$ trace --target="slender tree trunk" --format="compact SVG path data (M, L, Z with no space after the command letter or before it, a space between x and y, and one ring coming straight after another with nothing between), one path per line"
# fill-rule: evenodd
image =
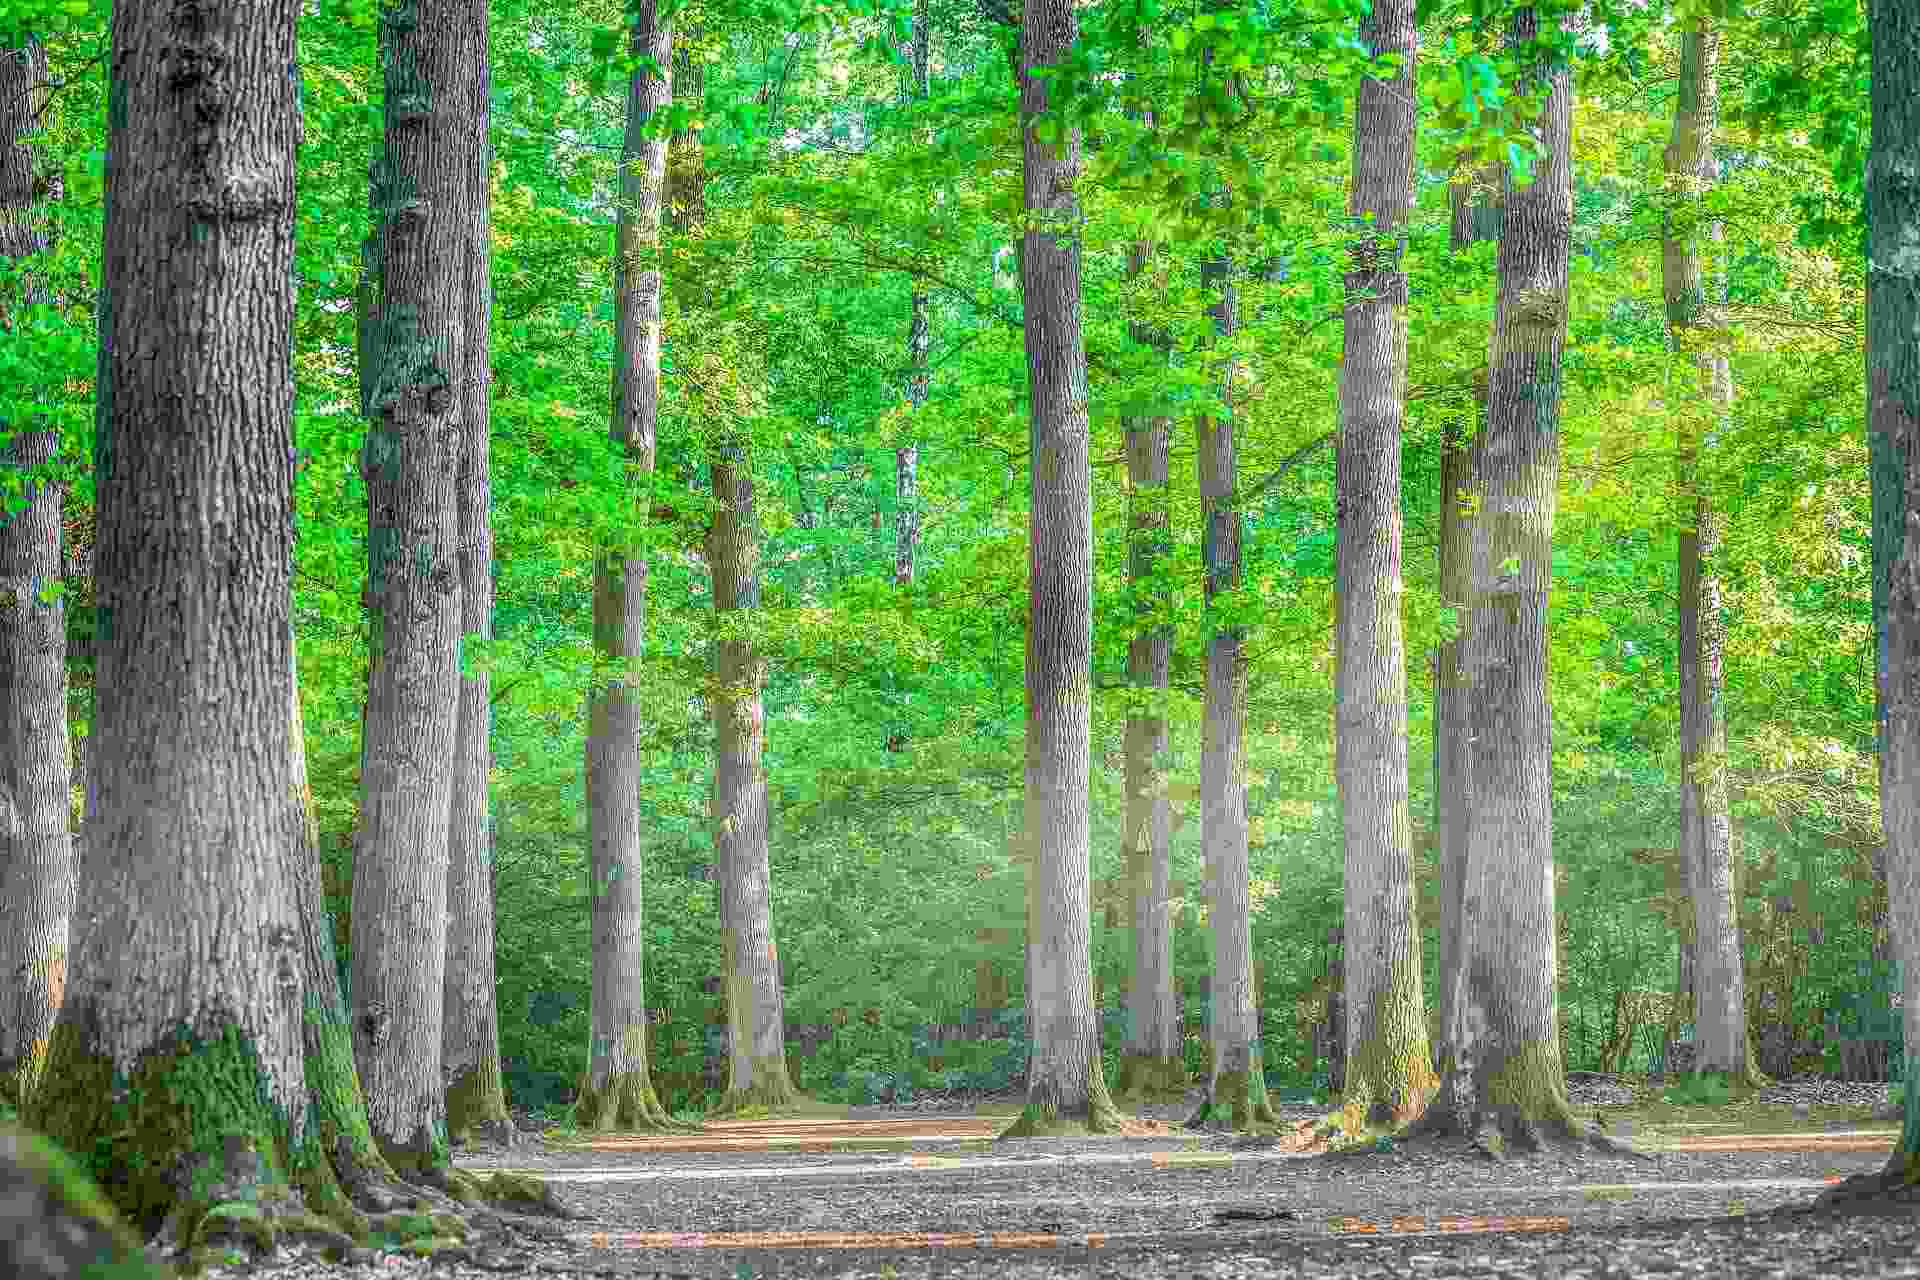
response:
M1170 680L1172 633L1165 620L1166 592L1154 583L1161 559L1168 553L1170 418L1149 416L1127 423L1128 478L1130 487L1129 574L1134 600L1135 631L1129 641L1129 680L1155 701L1128 714L1125 736L1126 807L1121 854L1127 871L1133 949L1126 1038L1120 1064L1119 1094L1143 1099L1184 1095L1188 1084L1173 975L1170 862L1171 810L1164 781L1170 742L1164 703ZM1166 334L1136 321L1131 332L1133 342L1167 352ZM1128 270L1137 277L1153 258L1153 244L1141 240L1133 246Z
M1572 1139L1601 1141L1574 1117L1566 1101L1556 1013L1556 952L1550 798L1550 723L1546 692L1546 609L1551 581L1550 546L1557 479L1560 361L1565 331L1571 223L1571 85L1565 65L1536 66L1546 98L1534 130L1542 145L1532 184L1507 178L1499 256L1499 291L1490 352L1487 416L1482 447L1475 452L1478 511L1471 522L1471 593L1460 657L1471 685L1471 820L1466 850L1460 951L1442 981L1455 983L1446 1078L1421 1127L1468 1135L1489 1152ZM1530 5L1515 12L1510 45L1526 47L1538 33L1537 12Z
M1354 126L1354 176L1349 212L1361 236L1350 248L1337 462L1338 592L1336 768L1345 836L1344 991L1348 1006L1344 1104L1354 1129L1364 1121L1396 1128L1420 1113L1435 1084L1426 1030L1409 815L1405 653L1402 621L1401 434L1405 415L1407 278L1402 261L1402 238L1411 207L1415 125L1414 86L1417 43L1413 0L1377 0L1361 29L1362 40L1374 55L1397 54L1403 60L1392 80L1361 80Z
M1258 1028L1256 977L1252 963L1245 746L1246 668L1244 627L1209 618L1200 786L1202 860L1208 882L1213 950L1209 987L1212 1054L1207 1097L1195 1121L1239 1129L1275 1119L1266 1097ZM1231 359L1223 362L1221 381L1226 410L1221 416L1197 418L1198 480L1202 511L1206 598L1210 609L1234 610L1242 578L1242 518L1237 497L1237 447ZM1202 289L1220 294L1210 310L1218 337L1230 338L1238 328L1231 259L1218 259L1202 265Z
M471 669L473 655L463 649L449 822L446 971L443 976L442 1066L450 1140L461 1143L473 1137L511 1144L518 1134L507 1108L500 1062L494 957L493 830L489 783L492 763L490 679L484 670ZM462 643L492 639L493 571L490 488L491 150L488 138L491 86L485 5L475 7L479 67L466 83L472 97L464 120L472 132L462 155L469 192L468 242L464 278L465 369L454 387L461 403L461 461L456 493L462 604Z
M98 664L92 749L98 800L87 826L66 989L44 1078L24 1117L85 1164L116 1207L145 1233L183 1240L213 1198L267 1202L285 1194L294 1159L313 1159L302 1051L303 957L288 863L299 836L290 797L290 613L294 189L299 110L294 77L297 4L258 0L218 8L118 5L110 21L115 108L109 112L96 421Z
M715 620L715 684L711 699L716 737L712 818L721 894L722 953L731 1063L729 1086L716 1112L785 1108L800 1100L785 1061L783 993L771 908L766 777L764 767L765 716L761 694L766 668L750 636L750 612L759 607L758 547L750 448L744 436L720 440L711 457L716 510L705 545L713 576Z
M1007 1134L1030 1135L1076 1127L1109 1128L1119 1121L1103 1079L1091 974L1089 852L1092 517L1086 358L1081 314L1080 211L1072 186L1080 168L1078 132L1070 132L1056 145L1039 139L1033 121L1047 109L1046 79L1031 72L1058 64L1078 39L1077 15L1070 0L1025 0L1018 72L1023 143L1023 197L1028 225L1019 255L1031 416L1031 500L1026 672L1025 856L1028 860L1027 1007L1031 1041L1026 1108Z
M635 1130L671 1124L649 1080L644 972L643 871L638 807L641 710L631 671L619 670L606 688L589 694L587 760L590 843L589 889L593 950L589 1054L574 1113L582 1128ZM632 53L654 65L635 69L629 83L620 208L616 231L616 352L611 437L625 451L638 497L634 518L642 526L650 507L660 395L662 284L659 255L668 143L648 131L654 117L671 104L672 33L654 0L641 0L630 35ZM605 549L596 560L594 620L597 657L625 669L644 654L648 563L644 543Z
M56 457L59 435L28 422L0 422L0 1103L18 1108L37 1083L64 988L75 887L69 797L71 777L66 708L64 604L54 589L62 578L62 484L26 478ZM31 40L19 49L0 50L0 258L19 260L48 248L44 199L36 193L36 152L24 140L38 129L48 95L46 54ZM16 308L38 302L43 291L30 273L0 303L0 325L12 326Z
M456 491L467 433L465 389L474 341L465 297L474 213L471 175L483 137L473 118L486 72L485 19L471 0L418 0L380 15L387 137L374 176L375 297L365 396L370 412L365 458L369 507L368 588L373 624L363 775L362 827L353 880L351 993L356 1056L376 1141L396 1171L439 1179L448 1167L446 1098L441 1067L450 815L455 740L460 713L459 638L463 625L461 531Z
M1434 798L1439 870L1439 975L1437 1033L1432 1047L1435 1070L1445 1074L1455 985L1443 976L1452 973L1460 951L1466 841L1472 806L1466 789L1470 786L1468 704L1460 660L1460 639L1468 596L1469 526L1464 514L1472 485L1472 456L1485 414L1485 370L1476 384L1474 407L1466 418L1451 418L1441 426L1438 580L1443 605L1456 612L1455 626L1438 643L1434 659ZM1481 170L1477 180L1457 182L1450 187L1452 213L1450 247L1457 254L1479 240L1498 238L1501 219L1499 196L1500 168Z
M1721 618L1720 585L1712 563L1723 523L1699 477L1700 419L1717 420L1725 415L1732 391L1728 359L1705 345L1696 331L1718 323L1714 311L1724 292L1724 280L1710 279L1699 254L1702 237L1718 247L1720 226L1692 226L1695 201L1718 180L1713 141L1717 122L1719 33L1705 25L1682 33L1680 80L1666 162L1670 208L1664 238L1663 268L1666 317L1677 350L1693 349L1704 403L1682 410L1677 477L1684 527L1678 536L1680 757L1680 856L1695 914L1695 1070L1733 1073L1744 1083L1758 1084L1747 1037L1743 956L1733 889L1731 824L1724 767L1726 733L1722 707L1724 623Z
M918 473L919 449L917 440L910 440L896 448L896 584L904 588L914 581L916 555L920 532ZM929 365L930 337L929 295L916 283L911 294L908 339L908 399L916 414L926 401L930 383ZM930 0L915 0L910 53L914 100L924 102L930 93Z
M1874 609L1878 637L1882 815L1885 834L1892 949L1901 972L1905 1050L1909 1073L1902 1135L1884 1172L1848 1180L1827 1194L1836 1200L1884 1192L1910 1205L1920 1184L1920 1092L1911 1076L1920 1058L1920 468L1913 465L1920 448L1920 260L1913 249L1920 241L1920 13L1902 0L1868 0L1871 41L1871 131L1864 181L1868 232L1867 416L1872 474Z

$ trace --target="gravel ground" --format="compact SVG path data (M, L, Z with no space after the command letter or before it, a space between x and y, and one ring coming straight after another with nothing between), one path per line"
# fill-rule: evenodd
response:
M1649 1158L1535 1156L1492 1162L1455 1143L1400 1144L1392 1151L1302 1159L1229 1134L922 1145L828 1155L773 1151L717 1153L595 1152L547 1147L462 1153L462 1168L538 1168L562 1176L555 1189L582 1219L509 1234L435 1262L382 1254L335 1266L283 1257L262 1265L210 1269L209 1280L251 1274L282 1280L317 1277L597 1275L627 1277L871 1277L892 1280L1053 1280L1057 1278L1400 1277L1786 1277L1920 1276L1920 1214L1868 1217L1805 1211L1818 1190L1804 1183L1879 1170L1884 1153L1667 1153ZM712 1238L726 1232L1033 1234L1045 1244L891 1248L751 1247L762 1242ZM1805 1080L1776 1085L1765 1101L1825 1104L1883 1104L1886 1087ZM1574 1077L1569 1095L1583 1106L1631 1102L1631 1088L1601 1079ZM855 1119L960 1108L961 1098L856 1110ZM666 1247L659 1233L707 1236L706 1248ZM1192 1101L1142 1109L1152 1118L1184 1119ZM1319 1115L1324 1108L1287 1105L1288 1119ZM1523 1230L1485 1231L1491 1217ZM953 1166L990 1157L1007 1164Z

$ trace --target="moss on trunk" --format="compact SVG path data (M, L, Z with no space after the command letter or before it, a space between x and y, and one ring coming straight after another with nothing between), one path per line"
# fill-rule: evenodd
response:
M1185 1097L1191 1082L1184 1061L1177 1057L1164 1057L1146 1054L1123 1054L1119 1060L1118 1081L1113 1093L1117 1100L1135 1102L1175 1101Z
M808 1104L809 1100L792 1084L783 1053L753 1059L750 1085L743 1088L730 1088L708 1113L710 1117L743 1118L794 1110Z
M1090 1066L1086 1109L1084 1113L1061 1109L1057 1104L1029 1102L1012 1124L997 1137L1002 1139L1013 1138L1083 1135L1093 1133L1118 1133L1124 1121L1105 1082L1099 1054L1095 1052Z
M572 1115L575 1125L583 1131L606 1131L677 1130L691 1128L673 1120L657 1097L646 1070L614 1073L603 1087L594 1088L589 1075L582 1074Z

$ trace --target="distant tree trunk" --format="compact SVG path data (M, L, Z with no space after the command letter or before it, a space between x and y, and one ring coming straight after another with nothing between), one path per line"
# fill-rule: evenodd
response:
M1903 1132L1883 1173L1850 1179L1826 1194L1835 1200L1884 1193L1910 1207L1920 1183L1920 1091L1913 1076L1920 1059L1920 468L1913 465L1920 450L1920 269L1913 249L1920 239L1920 113L1920 13L1904 0L1867 0L1871 48L1871 130L1865 178L1868 265L1866 378L1873 524L1874 612L1878 636L1882 814L1885 837L1892 949L1901 972L1907 1081Z
M1438 1033L1432 1047L1435 1070L1445 1075L1455 984L1447 979L1460 952L1466 842L1472 808L1467 790L1470 785L1468 703L1460 660L1460 640L1469 593L1470 530L1462 505L1472 488L1472 449L1476 446L1486 407L1485 370L1477 379L1471 416L1450 418L1441 425L1438 581L1443 605L1457 612L1452 633L1439 640L1434 659L1434 798L1439 870L1439 950ZM1477 181L1457 182L1450 187L1452 214L1450 248L1457 254L1479 240L1498 238L1501 216L1499 200L1500 167L1480 171Z
M1029 224L1019 253L1031 419L1030 446L1031 505L1026 674L1025 856L1028 860L1027 1005L1031 1044L1026 1107L1008 1135L1031 1135L1084 1126L1104 1130L1119 1122L1102 1074L1091 971L1089 854L1092 514L1086 355L1082 330L1079 209L1072 185L1081 165L1077 130L1055 145L1039 139L1032 123L1047 107L1046 80L1031 71L1059 63L1078 39L1077 15L1070 0L1025 0L1018 69L1023 145L1023 198Z
M1173 975L1170 864L1171 814L1165 783L1169 737L1165 708L1158 702L1128 714L1125 735L1126 807L1121 854L1127 871L1133 948L1126 1037L1120 1063L1119 1094L1144 1099L1186 1093L1187 1079ZM1170 684L1172 633L1164 618L1165 592L1152 585L1161 558L1168 553L1170 418L1151 417L1129 420L1126 427L1130 492L1129 576L1134 598L1135 631L1129 641L1129 681L1156 699L1164 699ZM1167 335L1137 321L1132 327L1131 340L1166 353ZM1152 259L1153 244L1143 241L1132 246L1129 269L1137 277Z
M18 1108L37 1083L64 988L75 886L70 818L71 773L66 708L66 632L63 600L54 590L61 581L64 484L23 478L57 456L59 435L29 422L0 422L0 1103ZM0 258L23 259L48 248L44 199L36 191L35 149L24 140L38 129L48 94L46 53L36 42L0 52ZM15 281L13 297L0 297L0 325L11 325L15 307L34 304L43 291L31 275Z
M711 456L716 511L707 534L706 555L712 572L715 619L715 680L711 703L716 737L712 819L719 878L722 954L731 1060L728 1089L715 1111L787 1108L800 1099L785 1061L783 993L771 908L766 775L764 768L765 719L761 693L766 667L748 631L752 620L739 616L759 607L758 544L750 447L743 435L718 441Z
M639 821L641 711L631 672L620 671L605 689L589 693L587 759L590 842L589 889L593 953L589 1053L575 1108L576 1121L585 1129L634 1130L671 1124L650 1083L644 975L643 868ZM629 481L639 492L635 521L643 524L650 507L660 395L662 293L660 238L668 140L646 134L651 120L671 104L672 33L655 0L641 0L630 35L631 50L667 75L637 67L629 82L615 270L616 346L611 435L629 459ZM648 563L645 545L609 547L596 559L594 621L597 657L624 667L644 654Z
M916 552L920 533L918 473L919 449L917 440L910 440L896 448L896 583L904 588L914 581ZM930 383L929 365L930 339L929 296L916 280L911 296L908 341L908 399L916 414L926 402ZM915 0L910 53L914 100L924 102L930 93L930 0Z
M450 807L446 969L443 978L442 1066L450 1140L461 1143L475 1137L511 1144L518 1136L507 1107L500 1062L494 954L493 832L489 782L492 764L490 679L485 672L462 671ZM462 305L466 330L465 367L453 390L461 400L461 458L456 493L462 604L462 639L491 640L494 591L490 492L491 150L488 138L491 86L485 5L475 7L479 68L466 82L473 96L464 119L472 130L461 157L470 192Z
M1402 238L1412 203L1417 38L1413 0L1376 0L1370 17L1361 21L1361 39L1375 55L1396 54L1403 59L1394 79L1360 81L1354 125L1354 176L1349 212L1359 237L1350 248L1336 486L1339 619L1337 636L1336 771L1343 814L1345 858L1345 996L1349 1004L1344 1105L1350 1119L1396 1128L1418 1115L1436 1083L1427 1040L1409 814L1400 495L1401 433L1405 415L1407 278L1402 260Z
M1238 1129L1276 1120L1266 1095L1258 1029L1257 984L1252 962L1245 747L1246 681L1245 631L1239 624L1209 619L1200 784L1202 858L1209 885L1213 949L1210 994L1212 1059L1207 1098L1195 1120ZM1237 446L1230 359L1221 377L1225 413L1197 419L1198 481L1202 509L1205 594L1209 609L1233 610L1242 579L1242 518L1237 496ZM1229 339L1238 328L1231 260L1219 259L1202 265L1203 290L1219 290L1219 300L1210 309L1218 336Z
M309 1102L308 1128L319 1150L327 1153L338 1186L323 1177L310 1179L305 1188L313 1209L352 1220L347 1201L377 1207L395 1190L396 1174L381 1154L371 1132L366 1100L354 1063L352 1033L340 977L334 927L323 890L318 829L308 777L295 641L290 637L288 651L289 685L289 757L295 841L288 869L298 919L304 970L302 1041Z
M371 663L364 749L362 823L352 889L351 991L356 1060L380 1150L401 1175L442 1176L448 1165L445 1088L441 1070L450 809L455 739L460 712L459 639L463 625L461 531L457 500L472 343L465 288L474 216L472 170L483 135L474 116L486 74L486 21L472 0L420 0L406 9L382 11L380 32L386 80L385 149L375 164L375 290L366 400L370 413L365 455L369 507L368 592L372 614Z
M96 806L87 823L66 988L44 1076L23 1118L80 1159L118 1209L145 1234L215 1243L218 1226L198 1237L201 1213L215 1197L266 1209L288 1189L287 1152L310 1153L302 1035L304 981L298 910L287 868L299 835L291 794L289 684L295 150L300 128L295 66L296 3L256 0L215 8L120 4L110 19L115 106L108 119L96 432L98 663L91 755L97 772Z
M1725 279L1709 279L1699 254L1702 236L1718 246L1720 226L1691 226L1699 196L1718 179L1713 143L1717 122L1719 33L1706 25L1682 33L1679 87L1665 160L1671 209L1667 212L1663 259L1666 318L1677 350L1692 350L1701 379L1702 404L1682 411L1677 482L1683 527L1678 537L1680 766L1680 856L1695 914L1695 971L1696 1070L1733 1073L1745 1084L1759 1084L1747 1035L1743 954L1733 890L1731 824L1724 764L1726 736L1722 702L1724 629L1718 579L1712 562L1724 523L1700 479L1701 419L1723 418L1733 393L1727 357L1702 345L1696 330L1714 325Z
M1565 64L1549 63L1532 71L1546 98L1534 130L1542 148L1532 184L1507 178L1499 256L1499 291L1490 353L1487 416L1482 447L1475 453L1479 509L1472 521L1471 598L1460 655L1473 691L1469 712L1473 811L1467 841L1460 952L1444 981L1454 982L1449 1070L1420 1127L1465 1134L1491 1152L1565 1140L1602 1141L1574 1117L1566 1101L1556 1013L1556 952L1550 798L1550 723L1546 694L1546 609L1551 583L1551 537L1557 478L1561 350L1564 342L1572 211L1570 136L1572 93ZM1522 49L1534 40L1540 23L1530 5L1515 11L1509 45Z

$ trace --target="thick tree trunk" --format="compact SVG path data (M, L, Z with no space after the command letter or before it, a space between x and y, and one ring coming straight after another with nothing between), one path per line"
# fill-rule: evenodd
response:
M1724 629L1718 580L1712 563L1723 523L1700 479L1701 421L1715 422L1727 412L1732 390L1728 360L1703 342L1697 331L1715 325L1724 282L1710 277L1699 250L1703 238L1718 247L1721 227L1695 225L1696 201L1718 179L1713 142L1717 123L1719 32L1705 26L1682 33L1680 74L1670 141L1665 157L1670 207L1664 232L1663 275L1666 317L1676 350L1692 352L1701 381L1700 403L1681 412L1677 484L1684 527L1678 537L1678 610L1680 734L1680 856L1695 914L1695 1070L1732 1073L1744 1083L1759 1083L1747 1037L1743 956L1733 886L1731 824L1724 764L1726 735L1722 706Z
M37 1083L62 997L75 892L69 797L71 778L66 708L64 604L54 589L62 579L62 484L26 478L57 454L59 437L29 421L0 423L0 1104L18 1108ZM0 50L0 258L20 259L46 250L45 201L35 190L35 149L24 140L39 128L48 93L46 54L31 41L20 49ZM34 302L41 291L30 275L16 283L14 297L0 297L0 324L8 323L13 307Z
M920 534L919 482L918 478L919 448L917 440L910 440L896 448L896 584L904 588L914 581L917 548ZM910 313L907 345L908 365L908 400L916 412L926 403L930 382L929 366L930 338L929 295L916 283L910 296ZM915 0L910 54L913 98L924 103L930 92L930 42L931 28L929 0Z
M1126 804L1121 855L1128 879L1132 956L1126 1036L1121 1055L1118 1095L1146 1100L1185 1094L1188 1082L1173 976L1170 862L1171 810L1164 779L1170 742L1164 703L1170 680L1172 632L1165 619L1166 593L1153 584L1162 557L1168 554L1170 418L1150 417L1127 422L1128 479L1130 487L1129 572L1136 628L1128 644L1129 681L1156 701L1129 714L1125 732ZM1137 321L1132 327L1132 340L1166 353L1166 335ZM1129 272L1138 276L1152 259L1154 246L1144 241L1133 245Z
M1460 947L1442 981L1453 984L1445 1079L1419 1127L1468 1135L1489 1151L1591 1136L1566 1105L1555 1004L1556 963L1550 792L1550 721L1546 693L1546 609L1551 581L1550 546L1557 479L1560 360L1564 340L1571 227L1570 80L1564 64L1537 68L1546 93L1535 131L1542 147L1533 182L1523 187L1510 175L1505 189L1497 306L1490 350L1487 419L1473 479L1480 506L1471 523L1470 593L1460 657L1473 693L1468 714L1474 746L1469 764L1473 809L1465 849ZM1531 6L1516 11L1509 40L1518 48L1533 41L1539 25Z
M286 869L297 843L289 726L294 178L299 123L294 40L298 6L285 0L257 0L216 9L122 4L111 20L115 109L109 113L96 424L98 667L91 751L97 772L96 806L87 823L66 991L43 1080L24 1118L82 1160L118 1209L143 1231L181 1239L212 1200L282 1196L301 1161L314 1161L302 1051L304 982L298 911Z
M1485 370L1476 382L1472 411L1441 423L1438 582L1443 606L1456 612L1455 626L1437 645L1433 663L1434 807L1439 873L1439 975L1451 974L1460 943L1466 839L1472 808L1469 798L1467 698L1460 662L1460 641L1468 595L1469 526L1464 513L1472 484L1472 448L1476 446L1485 411ZM1457 254L1478 241L1499 239L1501 167L1491 166L1450 185L1450 250ZM1435 1071L1445 1074L1454 986L1443 978L1437 996L1437 1030L1432 1047Z
M473 221L472 166L486 153L474 117L487 67L486 21L471 0L422 0L381 15L381 45L386 78L386 138L374 175L375 295L365 397L370 413L364 461L369 501L368 593L372 615L371 664L364 748L362 824L353 880L351 993L356 1057L375 1138L396 1171L438 1176L448 1165L445 1094L441 1066L451 786L460 703L459 638L463 625L461 531L455 496L466 436L464 387L475 339L465 300Z
M1026 675L1025 857L1028 861L1027 1009L1031 1040L1026 1107L1008 1135L1030 1135L1076 1127L1109 1128L1119 1121L1104 1082L1091 977L1089 853L1092 515L1086 356L1082 329L1079 209L1072 185L1080 167L1078 132L1069 131L1057 145L1038 138L1033 121L1047 109L1046 80L1031 71L1059 63L1078 38L1077 16L1070 0L1025 0L1018 72L1023 143L1023 199L1029 226L1021 247L1020 266L1031 417L1030 438L1031 503Z
M1256 979L1252 963L1245 748L1246 666L1244 627L1209 618L1200 786L1202 860L1208 882L1213 950L1209 985L1212 1058L1207 1097L1194 1121L1239 1129L1276 1119L1267 1100L1258 1028ZM1222 367L1222 398L1228 407L1219 418L1197 418L1198 487L1202 510L1205 594L1209 609L1235 610L1242 579L1242 518L1237 498L1237 446L1230 359ZM1219 300L1210 310L1219 337L1230 338L1238 328L1231 260L1207 262L1202 269L1203 291L1219 290Z
M671 1124L652 1087L648 1061L644 971L643 872L638 803L641 711L630 668L644 653L648 564L645 545L610 546L596 561L594 611L596 657L617 668L608 685L589 694L586 762L590 836L589 889L593 953L589 1051L574 1113L581 1128L632 1130ZM662 281L659 254L668 140L647 133L652 118L671 104L672 29L652 0L643 0L635 15L630 36L632 53L654 65L635 69L629 83L620 208L616 230L616 348L611 435L628 457L631 484L637 489L636 525L644 526L655 465L660 388Z
M1369 1122L1396 1128L1419 1114L1435 1084L1426 1028L1414 887L1408 788L1405 649L1402 619L1401 436L1405 413L1408 288L1401 245L1412 202L1416 33L1413 0L1376 0L1371 16L1362 22L1361 38L1374 55L1398 54L1403 61L1392 80L1362 79L1356 104L1351 217L1370 220L1368 234L1350 246L1336 484L1339 619L1337 639L1336 764L1345 838L1344 991L1348 1006L1344 1104L1352 1129Z
M1852 1179L1826 1194L1835 1200L1885 1193L1910 1204L1920 1193L1920 1093L1911 1076L1920 1058L1920 468L1913 465L1920 448L1920 261L1912 247L1920 242L1920 13L1904 0L1868 0L1871 47L1871 129L1865 184L1869 263L1866 372L1873 520L1874 613L1879 643L1879 708L1881 731L1881 803L1885 834L1892 949L1901 972L1905 1049L1908 1074L1902 1135L1883 1173Z
M719 879L723 975L728 1017L730 1072L728 1088L715 1112L788 1108L800 1099L785 1061L783 991L771 909L766 776L763 764L765 721L762 693L766 667L750 636L751 618L742 617L759 606L758 544L750 450L744 437L720 441L711 458L716 510L706 538L707 559L713 575L715 622L715 685L710 699L716 735L712 819Z
M511 1144L518 1135L507 1108L500 1063L494 958L493 833L489 780L492 765L490 680L485 672L463 668L455 739L448 844L447 951L443 987L442 1061L449 1139L460 1143L474 1137ZM465 368L455 387L461 401L461 459L455 499L458 520L463 647L468 638L484 643L492 638L493 574L490 487L490 214L491 150L488 138L491 85L484 6L477 6L479 68L466 82L472 97L465 120L471 131L462 157L470 193L467 252L462 293L466 331ZM463 650L462 667L469 668L473 656Z

